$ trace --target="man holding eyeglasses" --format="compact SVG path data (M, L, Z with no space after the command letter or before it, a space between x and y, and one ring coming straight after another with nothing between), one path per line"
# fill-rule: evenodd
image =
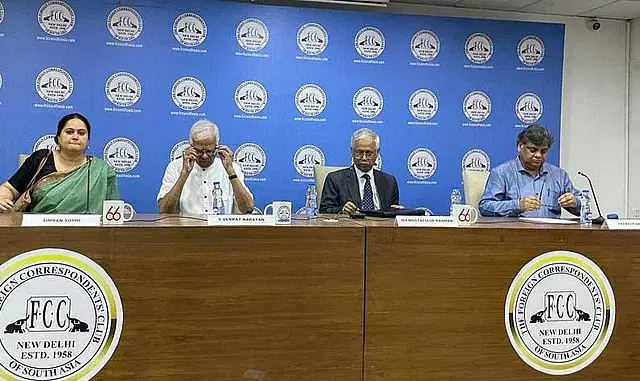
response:
M392 208L399 208L399 192L397 182L394 176L373 169L380 150L380 139L377 133L367 128L363 128L354 132L351 138L351 150L353 163L351 167L337 171L328 174L324 185L319 209L320 213L338 213L342 211L351 214L359 210L388 210Z
M574 215L579 215L580 211L579 191L573 185L566 171L546 162L547 152L555 140L546 128L538 124L533 124L521 131L517 137L517 145L518 157L500 165L492 170L487 182L484 193L479 204L479 210L483 216L514 216L556 218L560 217L562 207Z
M244 183L241 168L233 162L233 154L229 147L219 144L219 129L215 124L207 120L199 120L191 128L189 138L190 144L181 157L174 160L167 166L157 198L160 213L208 214L212 213L212 195L215 182L219 182L223 193L223 199L226 211L234 213L251 213L254 208L253 197Z

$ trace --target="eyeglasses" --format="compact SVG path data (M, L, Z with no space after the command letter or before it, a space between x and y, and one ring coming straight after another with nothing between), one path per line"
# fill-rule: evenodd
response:
M206 154L207 156L211 156L215 154L218 151L215 149L200 149L192 146L196 154L196 155L201 156Z
M378 152L376 151L368 151L354 150L356 151L352 151L354 156L355 157L360 159L363 158L367 157L372 158L376 158L378 154Z

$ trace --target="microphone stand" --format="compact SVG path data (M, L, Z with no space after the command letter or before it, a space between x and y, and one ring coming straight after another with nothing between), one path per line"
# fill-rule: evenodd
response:
M602 214L600 210L596 195L593 187L592 182L588 176L584 173L580 171L576 172L582 176L586 178L588 181L589 186L594 198L595 204L599 215L600 216L595 219L592 220L592 224L602 225L605 221L604 217L602 217Z

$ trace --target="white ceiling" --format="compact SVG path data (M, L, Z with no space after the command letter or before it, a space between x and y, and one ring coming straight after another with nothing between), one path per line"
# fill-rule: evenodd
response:
M392 3L413 3L427 5L435 5L492 10L514 11L518 12L542 14L608 18L628 20L640 17L640 0L391 0Z

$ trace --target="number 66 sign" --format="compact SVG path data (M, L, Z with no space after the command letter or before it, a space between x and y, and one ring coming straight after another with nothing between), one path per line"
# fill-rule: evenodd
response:
M452 216L455 222L459 225L470 225L476 223L479 217L479 213L477 209L470 205L454 205L453 207Z
M135 213L133 207L129 204L119 200L110 200L104 201L103 208L102 221L103 225L110 225L121 224L132 219Z

